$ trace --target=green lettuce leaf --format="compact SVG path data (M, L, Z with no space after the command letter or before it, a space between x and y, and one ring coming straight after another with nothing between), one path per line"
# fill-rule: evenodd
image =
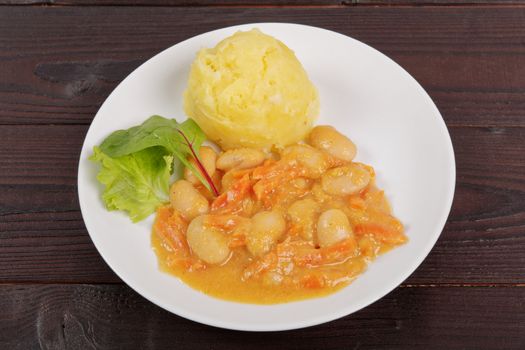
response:
M100 150L105 154L113 158L128 155L151 147L160 146L164 148L178 159L176 166L177 170L181 168L181 164L190 169L206 188L211 191L210 185L202 175L188 159L198 155L200 147L206 138L205 134L193 120L189 119L182 123L178 123L175 119L167 119L157 115L153 115L140 125L124 130L119 130L112 133L104 140L100 146Z
M101 169L97 177L98 181L106 186L102 197L108 210L123 210L128 212L132 221L136 222L145 218L155 211L158 205L168 200L169 181L174 157L164 147L152 146L121 155L122 156L111 157L104 152L101 147L94 147L94 153L89 159L101 163Z
M172 152L178 149L181 142L181 136L176 132L179 125L175 119L167 119L157 115L153 115L140 125L124 130L119 130L112 133L104 140L100 146L101 151L112 158L119 157L140 151L147 148L155 146L161 146Z
M197 153L205 139L205 135L197 124L193 120L189 119L184 122L179 124L175 119L168 119L157 115L153 115L140 125L124 130L119 130L112 133L104 140L100 146L101 151L112 158L118 157L137 152L144 149L155 146L162 146L172 153L190 155L191 151L188 144L189 141Z

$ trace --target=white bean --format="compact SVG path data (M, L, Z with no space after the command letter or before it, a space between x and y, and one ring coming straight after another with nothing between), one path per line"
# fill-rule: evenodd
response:
M314 237L315 227L316 220L319 209L319 204L315 200L307 198L307 199L298 200L291 205L288 210L288 216L291 222L295 225L299 226L301 230L300 234L303 239L309 241L313 241Z
M322 189L327 193L333 195L348 195L357 193L363 190L369 183L371 179L370 173L361 163L352 163L348 165L331 169L322 176L321 181Z
M345 239L350 237L352 234L352 230L348 219L344 212L338 209L331 209L322 213L318 219L317 228L317 240L320 247L325 247L330 246Z
M216 169L216 163L217 155L214 150L210 147L206 146L201 146L199 152L200 161L211 178L215 173ZM195 185L200 183L199 179L195 175L189 168L184 168L184 178L188 181ZM190 161L197 170L199 169L193 157Z
M282 157L288 160L288 162L297 163L305 172L304 176L306 177L315 179L320 177L329 167L327 155L317 149L305 144L296 144L285 148L282 153Z
M218 229L211 227L205 226L205 215L201 215L192 220L188 227L186 235L188 244L194 254L195 253L198 257L198 258L209 264L220 264L227 260L230 255L229 242L226 236Z
M256 149L246 148L239 148L237 149L227 150L218 157L216 164L217 168L226 171L233 169L245 169L253 167L259 165L263 162L265 158L265 154L261 151Z
M195 189L191 183L185 180L178 180L170 187L170 201L173 208L180 212L188 221L199 215L206 214L209 210L209 204L206 198L196 189Z
M274 245L284 233L286 228L286 223L283 217L280 213L273 211L264 211L256 214L252 217L251 230L247 238L247 247L251 254L255 256L260 256L271 250Z
M334 128L330 126L316 126L311 132L308 139L309 144L318 149L325 151L334 157L344 161L352 161L356 154L356 146L351 140L344 135L340 133Z

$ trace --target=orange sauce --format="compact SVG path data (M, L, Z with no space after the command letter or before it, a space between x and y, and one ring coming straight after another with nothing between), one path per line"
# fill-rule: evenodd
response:
M162 270L177 277L193 288L214 297L233 301L258 304L273 304L323 296L333 293L347 285L366 269L367 265L377 256L406 241L403 226L393 215L384 193L375 186L373 168L365 166L370 175L370 182L364 189L351 195L330 195L323 191L320 176L313 176L299 163L284 159L278 160L266 160L264 164L249 169L230 171L231 182L217 198L212 199L209 216L211 224L221 228L228 240L231 253L228 259L220 265L207 264L194 255L186 240L186 230L190 222L168 204L158 209L152 235L152 244ZM292 220L289 214L290 207L295 201L309 198L316 203L315 221L321 212L330 209L338 209L347 214L353 235L330 246L320 247L315 238L306 240L305 227ZM258 256L251 255L246 246L246 236L251 233L238 228L247 220L261 210L271 210L281 212L286 221L286 231L266 254ZM347 163L328 158L330 169Z

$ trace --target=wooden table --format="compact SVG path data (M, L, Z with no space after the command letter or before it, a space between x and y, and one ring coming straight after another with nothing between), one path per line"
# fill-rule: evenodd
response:
M493 1L391 0L375 1L269 0L245 6L240 0L207 1L203 0L79 0L0 0L0 349L198 349L300 349L525 349L525 1ZM201 325L170 314L148 302L124 284L103 261L88 236L79 209L76 184L79 153L85 134L96 112L113 88L137 66L163 49L199 33L226 26L257 21L295 22L317 26L347 34L384 52L411 73L431 95L447 123L455 148L457 164L457 186L453 208L442 236L424 263L397 289L369 307L337 321L303 330L267 334L228 331Z

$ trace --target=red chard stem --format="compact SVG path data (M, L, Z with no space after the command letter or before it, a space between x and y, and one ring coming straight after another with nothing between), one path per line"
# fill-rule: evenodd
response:
M189 140L182 130L178 129L177 130L181 135L184 139L193 156L198 167L201 173L204 177L209 186L212 190L212 191L215 196L219 196L219 192L216 187L207 171L197 155L193 146L193 143L189 141Z

